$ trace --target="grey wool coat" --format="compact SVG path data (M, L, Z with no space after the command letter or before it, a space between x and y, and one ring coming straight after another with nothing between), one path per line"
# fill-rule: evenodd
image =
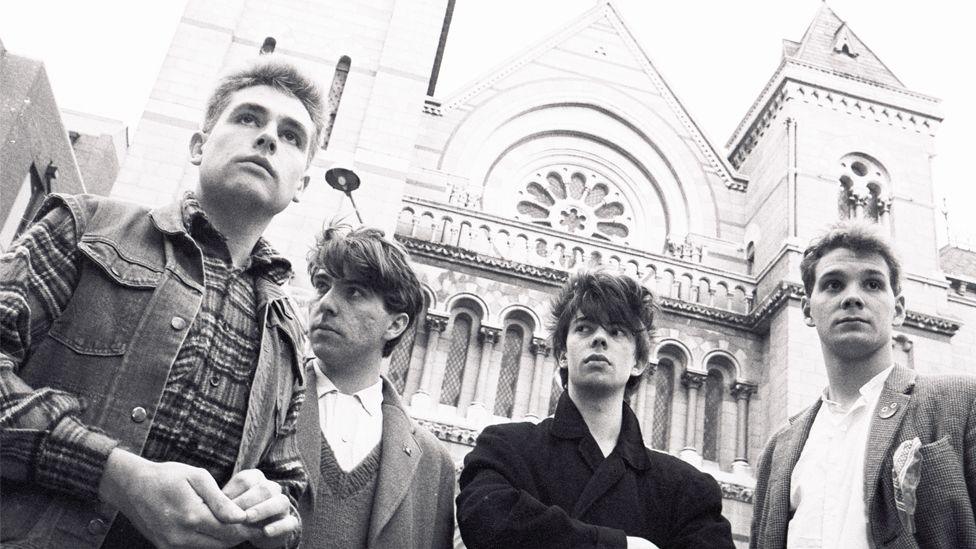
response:
M866 450L863 491L869 518L868 534L873 546L880 548L900 548L953 549L976 548L976 376L921 376L907 368L895 366L885 383L872 419ZM790 479L820 405L819 399L814 405L790 419L790 423L772 437L759 461L751 533L751 548L785 548L790 517ZM893 452L902 442L916 437L922 442L921 478L918 485L915 518L916 534L911 534L903 525L896 508L892 478Z
M454 464L447 450L432 434L409 417L394 387L384 378L383 385L381 457L368 534L368 547L399 549L437 549L453 547L454 524L453 503L456 481ZM309 486L298 505L304 524L311 520L319 493L321 440L315 373L310 367L307 372L307 394L298 423L298 444L309 479ZM316 548L315 540L302 539L302 548Z

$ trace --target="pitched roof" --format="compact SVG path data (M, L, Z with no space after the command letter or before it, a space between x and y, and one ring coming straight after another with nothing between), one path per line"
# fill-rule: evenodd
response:
M612 0L599 0L590 10L556 32L524 50L460 89L445 100L442 109L446 111L461 108L470 104L475 97L550 52L559 49L561 45L585 34L588 29L595 28L600 32L610 31L615 36L630 59L621 63L634 63L647 77L648 90L660 95L699 150L722 179L731 187L743 190L747 180L733 168L725 156L705 135L703 131L671 89L621 18Z
M904 89L904 85L888 68L854 33L847 23L842 20L824 3L807 29L797 48L784 48L784 56L794 60L825 68L855 77Z

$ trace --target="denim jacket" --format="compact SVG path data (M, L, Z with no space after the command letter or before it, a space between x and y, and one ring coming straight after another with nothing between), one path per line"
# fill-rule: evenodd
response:
M18 374L30 387L54 387L78 396L84 408L79 420L118 441L121 447L138 454L144 447L166 380L190 326L200 310L204 288L202 254L182 225L178 202L150 212L115 200L86 195L72 196L53 195L49 200L69 207L78 231L78 248L85 256L77 287L61 316L54 320L46 336L39 336ZM250 394L242 441L233 472L256 467L275 437L282 435L293 390L303 390L305 379L300 357L304 332L297 313L281 286L261 277L255 282L261 335L259 356ZM0 507L4 546L99 548L118 511L105 504L65 497L31 487L30 483L4 482Z

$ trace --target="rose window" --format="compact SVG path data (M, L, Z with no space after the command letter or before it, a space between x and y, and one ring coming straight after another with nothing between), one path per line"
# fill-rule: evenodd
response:
M623 240L630 234L630 217L624 217L628 212L617 192L612 192L610 186L594 174L586 175L580 171L572 171L566 167L545 172L536 172L528 181L520 192L520 199L516 206L518 219L579 235L607 240Z

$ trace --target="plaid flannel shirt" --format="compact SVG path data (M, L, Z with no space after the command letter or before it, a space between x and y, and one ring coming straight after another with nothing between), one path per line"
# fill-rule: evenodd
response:
M111 436L82 424L77 418L81 403L73 394L46 387L30 388L16 374L30 352L32 342L42 339L71 298L79 276L82 255L77 248L78 236L69 210L57 207L46 214L7 250L0 254L0 465L6 478L33 483L44 488L84 498L97 498L98 485L109 453L117 444ZM260 339L255 307L254 277L265 276L282 285L291 275L289 263L261 239L252 251L250 261L243 269L232 268L224 240L210 225L195 199L189 193L183 200L184 224L204 252L205 294L200 313L194 321L167 380L162 401L142 455L155 461L177 461L206 468L220 484L229 480L238 451ZM293 443L281 448L269 448L259 468L295 502L308 481ZM300 390L293 393L285 422L293 429L304 394Z

